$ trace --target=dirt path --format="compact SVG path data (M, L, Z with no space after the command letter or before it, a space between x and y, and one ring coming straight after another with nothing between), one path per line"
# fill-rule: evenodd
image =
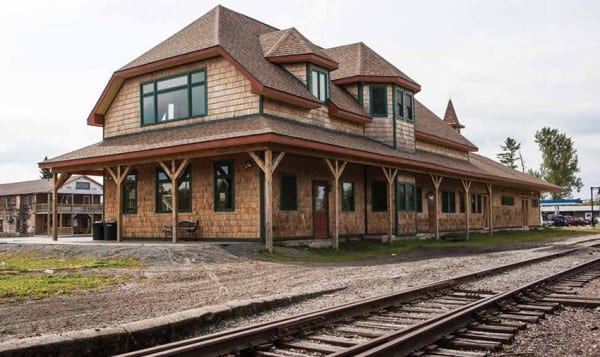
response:
M279 293L289 293L348 286L344 296L326 302L331 306L347 300L375 295L493 266L500 265L548 253L554 246L496 252L477 255L431 257L420 259L416 256L406 257L400 256L349 264L298 264L270 262L257 257L258 245L249 244L225 247L218 245L166 246L47 246L0 245L0 251L34 249L46 254L91 254L107 257L135 256L147 263L145 268L127 269L133 278L125 285L78 295L59 295L43 299L16 302L0 301L0 341L46 333L51 333L88 328L106 327L121 323L134 321L192 308L218 304L237 299L261 297ZM122 275L123 270L115 269L110 271ZM582 238L570 238L574 241Z

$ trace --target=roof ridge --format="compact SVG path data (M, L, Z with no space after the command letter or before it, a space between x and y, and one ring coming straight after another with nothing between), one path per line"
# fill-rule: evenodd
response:
M282 34L277 41L275 41L271 47L264 56L267 57L271 55L277 49L281 43L291 35L291 31L289 31L293 28L287 28L289 29L280 30L275 32L282 32Z

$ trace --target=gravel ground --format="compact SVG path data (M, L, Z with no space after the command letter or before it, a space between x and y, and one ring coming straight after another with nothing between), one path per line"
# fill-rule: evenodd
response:
M551 246L480 254L431 257L419 257L418 252L409 257L395 256L364 262L340 264L298 264L270 262L257 258L257 247L250 244L224 246L205 244L201 245L129 246L34 246L47 255L58 251L62 254L92 254L106 257L133 256L140 258L149 265L144 268L127 270L135 278L125 285L78 295L59 295L40 300L30 300L18 302L0 301L0 341L43 334L98 327L106 327L188 309L219 304L236 299L253 298L281 293L295 293L347 286L343 291L246 319L226 322L215 328L237 327L248 324L297 314L419 285L454 276L542 255L554 250ZM585 260L582 254L558 259L556 266L566 266ZM519 279L524 274L503 275L495 287ZM27 247L15 245L2 244L0 251L19 249L34 249L31 245Z
M600 356L600 308L592 309L567 307L555 314L549 315L539 324L531 325L525 330L518 333L512 345L505 346L502 351L493 355L494 357L505 356ZM582 289L578 289L578 294L584 296L600 296L600 279L596 279Z

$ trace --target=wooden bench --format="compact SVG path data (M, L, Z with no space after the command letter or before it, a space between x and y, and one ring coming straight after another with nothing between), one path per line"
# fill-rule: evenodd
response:
M182 220L177 223L177 227L178 237L180 236L183 240L189 239L196 238L199 224L198 220L194 221L190 220ZM165 240L168 240L172 238L172 226L168 225L163 226L163 231ZM178 234L181 233L181 236Z

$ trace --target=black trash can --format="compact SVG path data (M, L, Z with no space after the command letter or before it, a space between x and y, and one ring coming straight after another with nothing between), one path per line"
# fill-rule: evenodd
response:
M104 240L104 222L102 221L96 221L98 222L94 222L92 228L92 232L93 240Z
M104 240L116 240L117 238L117 223L115 219L111 219L104 222Z

